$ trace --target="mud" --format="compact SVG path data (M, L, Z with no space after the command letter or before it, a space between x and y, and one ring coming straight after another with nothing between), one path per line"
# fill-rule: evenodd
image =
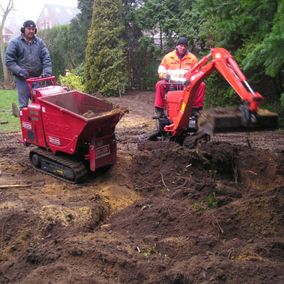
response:
M89 176L85 183L77 185L68 184L37 172L30 165L28 158L29 147L25 147L17 140L21 138L19 133L0 134L0 283L284 283L284 226L283 200L284 196L284 132L218 134L208 143L191 151L171 142L145 142L144 138L156 127L152 118L153 93L133 93L121 98L113 98L112 102L130 110L117 125L118 155L117 163L108 171Z

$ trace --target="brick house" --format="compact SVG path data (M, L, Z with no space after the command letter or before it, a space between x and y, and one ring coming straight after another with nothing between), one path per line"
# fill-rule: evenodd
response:
M55 26L67 24L79 13L79 9L71 7L59 6L60 5L48 4L46 3L43 8L43 9L40 14L36 23L39 30L48 29L52 28Z

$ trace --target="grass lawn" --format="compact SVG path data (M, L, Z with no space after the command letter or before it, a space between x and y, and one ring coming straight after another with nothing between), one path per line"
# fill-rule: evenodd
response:
M16 90L0 90L0 132L9 132L20 131L20 120L12 115L12 103L16 103L18 105L17 97L17 93Z

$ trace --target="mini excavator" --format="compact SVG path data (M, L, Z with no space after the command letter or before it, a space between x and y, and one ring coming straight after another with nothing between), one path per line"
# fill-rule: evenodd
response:
M201 142L207 142L214 133L221 133L241 131L251 131L272 130L278 128L278 114L266 110L260 109L260 105L263 100L262 95L252 89L248 83L246 77L239 68L232 55L225 48L213 48L209 54L201 59L186 75L186 81L181 90L171 90L167 93L165 98L164 117L155 117L158 121L158 129L149 139L153 141L168 139L190 148L194 147ZM199 86L213 71L218 71L231 86L243 101L238 109L218 108L205 110L196 113L192 107L194 98Z

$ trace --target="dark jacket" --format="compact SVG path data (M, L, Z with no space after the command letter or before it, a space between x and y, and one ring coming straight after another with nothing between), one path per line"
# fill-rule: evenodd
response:
M29 77L37 77L43 74L50 75L52 74L51 61L49 53L47 48L43 40L35 36L33 40L29 44L22 35L20 35L9 42L6 52L5 57L5 63L8 68L15 76L19 76L21 71L25 70L29 73Z

